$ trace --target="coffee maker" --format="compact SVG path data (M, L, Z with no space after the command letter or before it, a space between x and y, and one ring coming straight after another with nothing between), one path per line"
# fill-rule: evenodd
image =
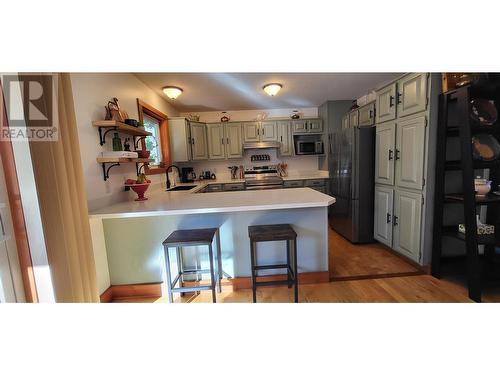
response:
M183 183L187 183L192 182L196 179L196 175L192 167L183 167L185 168L181 168L181 182Z

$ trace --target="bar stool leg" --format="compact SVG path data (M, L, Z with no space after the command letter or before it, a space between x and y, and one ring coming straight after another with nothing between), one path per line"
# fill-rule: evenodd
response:
M295 296L295 303L298 303L298 283L297 260L297 241L298 240L294 239L293 247L294 271L294 280L295 288L294 292Z
M251 271L252 289L253 303L256 303L256 272L255 268L256 264L256 243L253 241L250 242L251 252L250 250L251 256Z
M213 303L216 303L216 292L215 287L216 281L215 283L214 266L213 253L212 244L210 244L208 245L209 249L210 267L211 286Z
M184 282L183 277L184 279L183 272L184 274L183 264L182 247L178 247L180 246L176 247L177 264L178 274L180 275L179 278L179 287L183 287L184 286ZM186 295L185 294L183 291L179 294L182 296Z
M291 253L290 242L292 241L288 240L286 242L286 254L287 270L287 274L288 288L291 288L292 286L292 281L291 274L290 272L292 268L290 260L291 256L290 251Z
M167 280L166 281L167 287L167 291L169 303L173 303L173 297L171 281L170 258L169 260L169 248L166 244L164 247L165 264L166 268L166 276Z
M218 283L218 293L221 293L221 285L223 277L222 262L221 247L220 234L220 230L218 229L216 233L217 251L217 261L218 267L217 265Z

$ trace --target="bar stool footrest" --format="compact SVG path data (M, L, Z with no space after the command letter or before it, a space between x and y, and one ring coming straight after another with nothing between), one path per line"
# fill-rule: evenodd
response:
M254 266L254 270L262 270L277 269L288 268L288 265L286 264L277 264L275 265L260 265Z
M174 292L192 292L201 291L212 290L212 286L210 285L203 285L201 286L190 287L186 287L172 288L171 291Z

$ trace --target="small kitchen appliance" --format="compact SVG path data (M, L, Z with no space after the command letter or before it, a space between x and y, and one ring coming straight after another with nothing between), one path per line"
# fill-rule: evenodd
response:
M192 182L196 179L196 175L192 167L183 167L185 168L181 168L181 182L184 183L188 183Z

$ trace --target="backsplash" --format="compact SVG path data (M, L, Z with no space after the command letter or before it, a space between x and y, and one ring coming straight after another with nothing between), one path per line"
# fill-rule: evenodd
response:
M252 166L276 164L282 162L288 164L288 172L291 174L299 174L307 172L313 172L318 170L318 156L314 155L309 155L289 157L283 157L279 156L276 149L258 149L254 150L246 150L243 158L241 159L216 160L204 161L194 161L182 163L176 163L177 166L182 167L193 167L197 177L203 171L209 170L214 173L219 178L229 179L231 176L229 167L235 165ZM262 161L252 161L251 158L255 155L269 155L270 160Z

